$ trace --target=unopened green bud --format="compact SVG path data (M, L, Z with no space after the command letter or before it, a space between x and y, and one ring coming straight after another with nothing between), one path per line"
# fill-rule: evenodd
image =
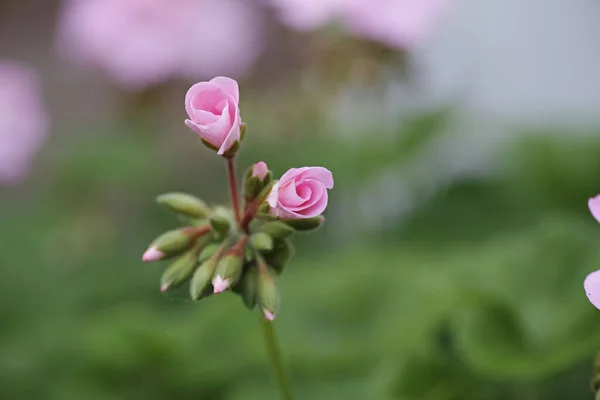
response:
M242 273L242 266L243 264L242 255L234 254L227 254L218 263L213 281L214 293L221 293L233 285L235 285L240 278Z
M283 239L290 237L294 233L294 229L288 225L282 222L278 221L271 221L263 223L259 228L259 231L267 234L274 238Z
M201 264L195 271L192 278L190 285L190 295L192 299L197 301L211 293L210 286L216 267L218 261L217 258L211 258Z
M268 234L264 232L260 232L251 236L251 243L255 249L261 252L269 251L273 249L273 238Z
M258 274L256 266L250 266L247 270L242 277L236 288L241 297L244 304L248 309L253 309L256 303L257 298L258 286L258 282L257 280Z
M193 237L187 234L184 229L179 229L166 232L153 241L152 243L143 255L142 260L145 262L155 261L184 250L192 244Z
M264 258L267 263L277 274L281 274L286 265L289 261L293 255L294 250L293 246L289 240L278 239L274 241L273 249L270 252L264 253Z
M184 193L179 193L176 192L170 193L163 194L157 197L157 201L158 203L166 206L176 212L190 218L206 218L210 211L206 204L201 200L191 195Z
M161 281L161 291L165 292L170 288L178 286L188 280L193 274L197 264L197 259L196 250L195 248L180 256L171 264L167 267L162 276Z
M198 262L202 263L210 258L218 251L219 247L219 245L215 243L213 243L205 246L200 252L198 256Z
M216 214L209 217L209 223L214 233L221 237L224 237L228 235L230 228L230 224L229 219L221 215Z
M302 231L304 232L314 230L322 226L325 220L323 216L316 216L318 217L299 219L288 219L280 220L284 223L288 225L297 231Z
M264 316L271 321L274 319L277 311L278 301L278 297L277 288L274 280L266 268L263 268L258 271L258 300Z
M250 166L245 173L243 194L246 201L249 202L253 201L263 190L271 180L272 174L265 163L261 161Z

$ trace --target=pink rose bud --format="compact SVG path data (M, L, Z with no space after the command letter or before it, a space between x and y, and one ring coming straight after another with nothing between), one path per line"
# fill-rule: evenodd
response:
M260 161L253 166L252 172L252 176L258 177L262 182L268 173L268 168L266 163L262 161Z
M584 282L584 288L587 296L589 300L596 308L600 309L600 271L596 271L589 274L586 278Z
M185 108L189 118L185 120L186 125L200 136L204 142L218 150L218 155L223 155L241 140L241 127L242 123L238 106L239 98L239 91L237 82L231 78L223 77L217 77L207 82L201 82L194 85L188 90L185 99Z
M328 196L327 189L332 189L334 185L333 177L331 172L325 168L321 167L305 167L301 168L293 168L287 171L273 187L267 200L271 208L271 212L275 215L285 219L297 219L310 218L318 216L325 210L328 202Z
M588 200L588 206L591 213L594 217L596 220L600 222L600 195L598 195Z

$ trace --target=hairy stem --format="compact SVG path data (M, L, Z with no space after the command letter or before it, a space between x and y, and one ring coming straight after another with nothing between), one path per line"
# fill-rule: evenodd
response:
M270 362L277 381L282 400L293 400L291 386L284 367L281 352L279 348L273 323L261 317L260 322L262 326L263 334L265 341Z
M235 167L233 157L227 159L228 178L231 196L233 209L234 209L235 217L237 224L240 224L241 222L239 203L238 193L237 188L237 182L235 176Z

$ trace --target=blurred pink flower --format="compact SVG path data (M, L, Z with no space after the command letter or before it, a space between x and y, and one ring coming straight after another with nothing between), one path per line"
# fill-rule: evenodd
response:
M327 169L323 167L305 167L301 168L292 168L282 175L278 182L272 188L267 201L273 214L285 219L297 219L310 218L318 216L324 211L328 203L328 195L327 190L333 188L334 184L332 173Z
M426 37L435 27L435 23L437 19L451 0L265 0L275 7L283 23L295 29L302 30L310 30L317 29L335 20L339 20L350 32L358 36L381 42L389 46L397 48L408 48Z
M47 115L41 97L41 91L38 78L34 71L28 67L19 63L10 61L0 61L0 183L14 183L24 178L28 171L33 158L45 139L47 131Z
M409 48L426 38L428 34L434 30L437 20L451 0L350 0L350 4L346 11L345 20L352 32L360 36L383 43L393 48Z
M202 78L212 75L241 75L253 64L261 49L261 15L247 2L239 0L67 0L61 16L59 32L59 46L69 57L86 65L99 66L120 83L134 90L162 82L173 77Z

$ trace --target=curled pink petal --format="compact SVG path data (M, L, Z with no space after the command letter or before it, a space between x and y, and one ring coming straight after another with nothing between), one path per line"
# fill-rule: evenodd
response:
M239 87L237 82L233 79L226 77L219 76L214 78L210 80L210 83L217 85L222 90L230 95L234 100L236 104L239 103Z
M588 206L590 211L594 217L599 223L600 221L600 195L598 195L588 200Z
M600 271L596 271L589 274L584 281L584 289L589 300L596 308L600 309Z

